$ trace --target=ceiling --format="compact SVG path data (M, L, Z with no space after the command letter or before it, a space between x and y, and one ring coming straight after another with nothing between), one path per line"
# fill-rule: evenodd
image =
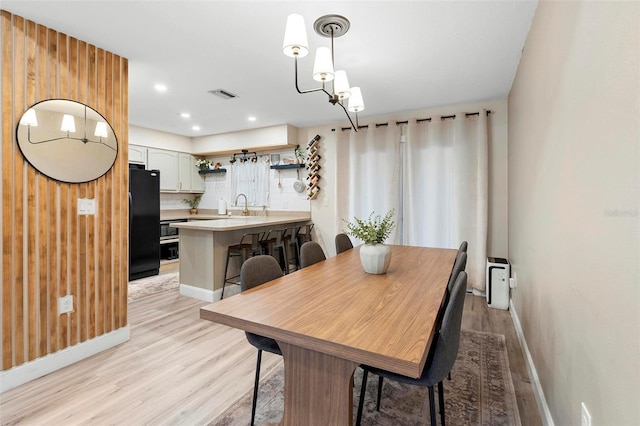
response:
M323 93L297 94L294 84L294 61L281 52L286 18L292 12L305 16L310 54L299 60L300 89L318 87L311 75L316 47L330 45L330 39L318 36L313 30L314 19L326 14L339 14L349 18L351 26L346 35L335 39L335 67L347 71L350 85L361 87L366 108L359 116L360 122L370 116L504 98L508 95L537 5L536 1L263 1L2 1L1 8L129 59L129 124L190 137L208 135L288 123L298 127L333 124L349 125L341 107L331 105ZM220 88L238 95L237 99L225 100L207 93ZM154 89L156 83L164 83L169 90L161 94ZM181 112L191 113L190 119L179 117ZM200 125L200 131L192 131L192 125Z

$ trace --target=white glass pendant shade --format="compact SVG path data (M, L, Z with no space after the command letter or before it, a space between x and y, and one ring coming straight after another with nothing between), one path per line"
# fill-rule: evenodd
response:
M347 72L343 70L339 70L335 72L334 87L334 91L341 99L345 99L349 98L351 94L348 79L346 73Z
M36 113L34 109L30 107L24 114L21 118L20 120L20 124L23 125L37 127L38 125Z
M285 34L283 44L283 51L286 56L295 57L296 53L299 58L305 57L308 53L308 43L305 24L303 16L296 14L292 14L288 16L285 30Z
M352 112L359 112L364 110L365 108L361 91L360 87L353 87L349 90L351 91L351 96L349 99L348 110Z
M316 53L313 71L313 76L314 80L322 82L323 81L329 81L333 80L334 76L334 71L332 58L330 49L327 47L319 47L316 52Z
M73 133L76 131L75 124L73 116L68 114L64 114L61 127L61 131L66 132Z
M94 136L102 138L104 138L108 137L107 128L107 126L105 122L97 122L96 125Z

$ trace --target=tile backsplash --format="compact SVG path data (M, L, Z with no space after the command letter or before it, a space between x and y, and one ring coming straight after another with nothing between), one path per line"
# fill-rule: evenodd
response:
M310 211L310 202L307 198L306 191L299 193L294 190L294 183L300 176L300 180L306 188L306 168L300 168L299 172L295 169L269 170L269 189L267 210L290 211ZM231 192L231 183L227 173L204 175L205 191L198 209L206 209L217 210L220 198L225 200L230 209L235 197ZM182 193L178 194L161 193L161 210L177 210L190 208L182 200L186 198L191 198L195 195ZM207 157L213 161L222 163L222 167L230 170L229 157L222 158L216 157ZM294 151L281 151L283 156L291 155Z

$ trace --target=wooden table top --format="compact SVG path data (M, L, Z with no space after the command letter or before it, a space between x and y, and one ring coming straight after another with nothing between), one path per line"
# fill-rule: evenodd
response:
M392 246L392 258L388 272L380 276L364 273L360 263L358 247L250 290L201 308L201 318L248 331L312 350L414 377L420 377L433 335L436 316L444 298L446 286L455 258L456 250L403 246Z

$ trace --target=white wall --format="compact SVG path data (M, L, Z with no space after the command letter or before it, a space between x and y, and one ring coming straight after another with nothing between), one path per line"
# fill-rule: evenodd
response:
M640 65L640 2L544 2L539 4L509 98L509 256L518 284L512 298L554 422L560 425L580 425L580 402L585 402L593 418L593 425L640 425L640 194Z
M144 146L175 151L191 153L192 149L191 138L184 136L177 135L146 128L130 125L129 128L129 144Z

